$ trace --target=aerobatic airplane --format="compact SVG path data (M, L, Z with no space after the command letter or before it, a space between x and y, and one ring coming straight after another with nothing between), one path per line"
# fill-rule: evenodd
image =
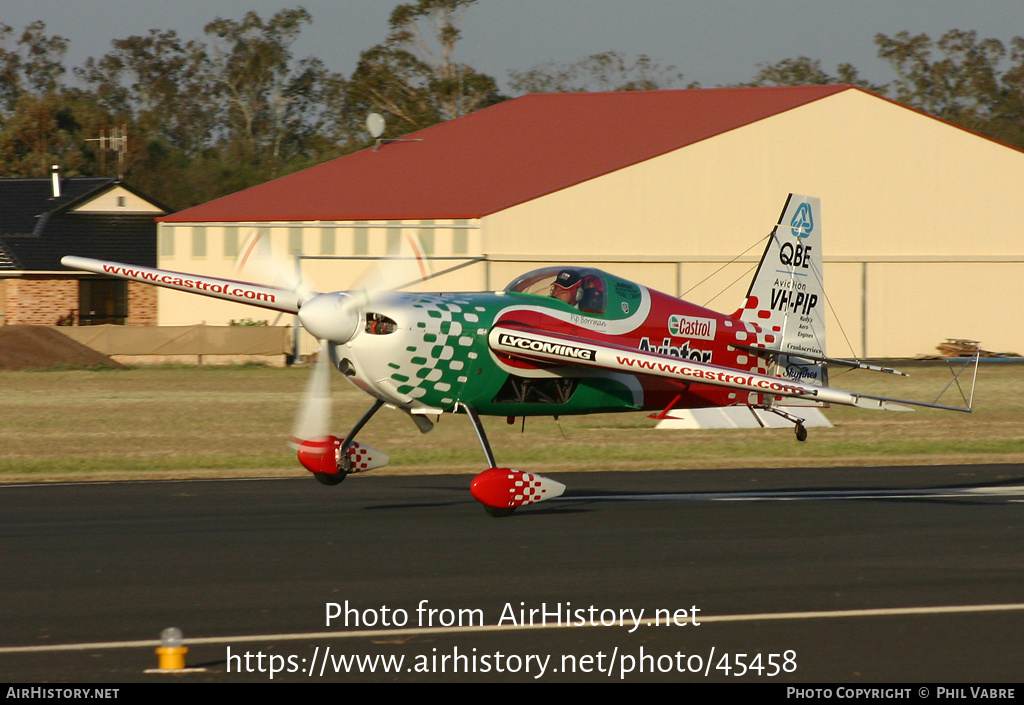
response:
M294 314L322 346L293 434L300 462L324 485L338 484L349 474L386 465L387 455L354 440L361 428L385 404L408 414L422 433L433 428L428 415L463 413L469 417L483 449L487 468L472 481L471 493L494 516L508 515L517 507L560 496L565 486L547 477L498 466L481 423L480 416L522 417L733 406L745 406L780 415L793 423L799 441L807 438L800 407L836 404L879 410L909 410L906 404L962 411L971 410L877 397L828 387L828 363L891 372L895 370L826 357L820 211L818 198L790 195L770 236L744 302L735 313L719 313L594 268L574 266L548 267L525 273L499 292L427 294L392 290L319 293L296 287L291 290L70 256L61 261L69 267ZM329 363L373 399L370 407L343 439L329 433Z

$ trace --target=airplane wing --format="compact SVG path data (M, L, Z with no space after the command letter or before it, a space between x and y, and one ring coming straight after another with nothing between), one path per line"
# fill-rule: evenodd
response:
M294 291L251 283L201 276L75 256L65 256L60 260L64 266L104 275L148 284L293 314L297 313L301 303L299 294Z
M562 365L578 365L620 372L669 378L684 382L726 387L777 397L798 398L875 410L911 411L908 405L959 411L971 411L967 409L855 393L827 387L816 386L705 363L642 351L632 348L524 327L498 323L489 333L489 345L495 352L532 361L556 362Z

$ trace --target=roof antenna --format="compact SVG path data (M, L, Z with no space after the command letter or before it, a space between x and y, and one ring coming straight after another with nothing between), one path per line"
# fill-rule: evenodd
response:
M420 139L381 139L381 136L385 130L386 124L384 117L378 113L374 112L367 116L365 124L368 131L375 140L375 145L373 151L376 152L382 144L396 142L420 142L424 140Z
M116 127L112 128L108 131L100 130L100 138L89 138L84 141L99 141L100 173L105 172L105 151L113 151L117 153L118 161L118 180L124 179L126 157L128 150L127 126L123 124L120 128Z

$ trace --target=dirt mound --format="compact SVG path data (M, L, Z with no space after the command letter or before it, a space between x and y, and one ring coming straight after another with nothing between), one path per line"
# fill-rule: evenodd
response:
M47 369L57 367L100 367L121 368L125 367L106 355L87 347L49 327L30 325L10 325L0 327L0 370Z

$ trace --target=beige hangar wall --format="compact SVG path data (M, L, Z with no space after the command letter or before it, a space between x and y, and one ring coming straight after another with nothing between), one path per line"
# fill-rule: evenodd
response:
M228 278L251 278L235 269L237 249L254 227L263 226L280 257L299 247L305 255L386 255L398 232L429 238L435 256L487 256L491 259L416 288L423 290L497 290L524 271L549 263L584 262L728 313L739 307L762 248L789 191L821 197L826 290L843 330L830 318L829 351L832 355L907 356L929 353L948 336L979 339L987 349L1024 352L1024 329L1005 323L1021 318L1023 304L1013 283L1024 280L1024 198L1024 154L863 92L852 89L474 221L432 221L308 224L300 229L263 224L161 224L160 267ZM275 314L244 306L160 290L160 324L222 323L241 318L274 318ZM302 270L315 288L329 290L348 287L367 264L305 259ZM455 263L436 262L435 270Z
M363 280L368 269L377 262L386 261L389 272L403 281L411 281L417 277L417 266L411 262L387 261L390 254L406 252L400 243L407 236L415 237L433 255L452 259L434 261L431 265L435 273L480 255L480 225L472 220L411 221L270 224L236 223L159 224L159 268L208 276L278 285L284 283L274 272L273 266L261 266L261 257L275 260L278 267L294 268L294 251L306 256L301 262L302 280L317 291L344 290ZM216 325L247 318L287 324L290 317L277 318L278 313L161 288L159 303L159 325L179 325L203 322ZM415 286L411 290L478 290L484 287L484 265L478 264ZM257 247L241 271L238 266L241 251L256 231L271 248Z
M866 93L850 90L484 218L484 249L497 259L533 252L546 257L592 260L681 260L680 267L609 262L600 266L689 299L722 311L733 311L744 295L752 267L789 191L819 196L822 200L826 289L853 349L846 345L838 328L830 323L829 350L834 355L907 356L929 353L948 336L979 338L987 349L1024 351L1024 330L1004 324L1008 317L1019 319L1024 302L1008 293L1024 275L1024 200L1014 194L1024 193L1024 154ZM747 253L707 283L697 283L743 251Z

